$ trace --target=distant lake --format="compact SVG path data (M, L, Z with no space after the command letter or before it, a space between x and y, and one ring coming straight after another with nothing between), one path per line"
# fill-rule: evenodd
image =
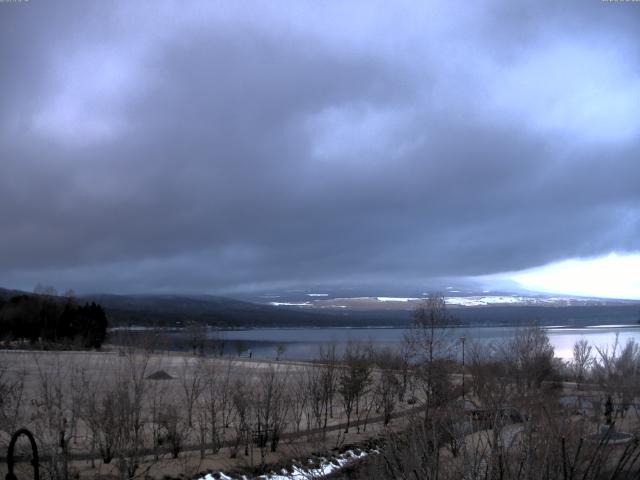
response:
M259 329L209 331L210 338L223 338L225 342L225 354L233 354L235 347L239 342L246 349L243 355L248 355L250 350L253 357L274 358L277 345L284 345L285 351L281 358L307 360L317 357L320 345L332 342L336 343L338 349L342 350L349 341L360 342L370 342L377 346L399 346L408 330L404 328L263 328ZM555 351L556 357L567 359L572 357L573 345L577 340L586 339L591 345L600 347L613 346L617 333L620 344L624 345L631 337L640 343L640 325L604 325L583 327L545 327ZM464 336L468 348L472 342L500 342L511 337L518 327L502 326L488 326L486 327L458 327L451 331L452 340Z

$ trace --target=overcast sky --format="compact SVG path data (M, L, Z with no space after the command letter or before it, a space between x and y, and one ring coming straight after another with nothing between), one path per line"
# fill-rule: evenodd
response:
M515 273L573 259L633 255L640 250L640 4L579 1L372 2L232 1L130 2L0 2L0 286L31 289L38 282L83 292L228 292L318 285L416 288L471 279L518 278ZM630 297L640 293L640 277L630 274Z

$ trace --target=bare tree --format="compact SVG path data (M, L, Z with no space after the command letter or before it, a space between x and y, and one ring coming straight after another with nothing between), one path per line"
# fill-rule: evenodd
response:
M225 429L229 427L231 416L233 412L232 393L233 384L231 378L232 364L229 360L223 368L218 368L216 363L208 363L204 376L204 387L199 404L199 420L201 444L201 456L204 456L204 446L207 436L211 445L212 453L217 453L221 447Z
M411 327L406 337L406 342L411 352L416 356L427 362L432 362L440 355L450 349L450 340L447 335L447 330L451 325L451 318L448 313L444 296L440 294L431 294L416 307L413 313Z
M503 360L508 367L508 373L514 380L521 395L535 392L541 385L543 381L549 378L555 373L554 356L554 350L544 329L535 322L528 326L517 330L512 339L502 346Z
M54 288L56 287L44 285L40 283L37 283L33 290L33 293L40 295L52 296L56 296L58 295L57 290Z
M310 377L309 373L310 367L306 367L301 371L293 372L290 376L290 381L289 385L291 390L290 401L290 409L294 427L296 433L300 432L302 420L305 413L309 410L310 392L311 388L309 382Z
M171 402L165 402L159 416L159 424L162 430L162 434L160 438L160 445L168 445L173 459L177 459L183 447L189 430L189 426L182 417L181 412L177 405Z
M287 372L279 372L271 365L261 376L256 387L254 406L254 431L261 456L261 464L264 469L267 446L270 446L272 453L276 451L284 427L288 406L288 400L285 395L287 388Z
M132 351L125 352L125 356L119 358L120 362L116 374L115 382L106 393L103 402L105 412L110 412L105 419L105 434L112 438L114 456L117 460L121 479L130 479L134 477L140 466L144 453L144 432L145 420L143 416L147 389L146 377L150 356L148 352Z
M314 366L306 370L306 382L308 386L308 399L309 406L307 412L307 430L309 430L312 426L317 429L321 429L323 425L324 411L325 413L326 391L324 388L323 375L323 368Z
M389 424L392 415L395 408L397 399L401 388L401 384L396 373L389 369L382 369L376 383L375 393L377 404L380 409L383 413L384 418L383 423L385 426Z
M214 354L221 357L223 356L225 348L225 338L223 333L219 331L213 331L208 333L208 337L213 348Z
M511 382L507 380L508 367L503 360L502 349L490 344L470 342L468 352L467 369L469 373L470 385L472 392L486 411L495 412L502 406L509 403L512 393Z
M191 348L194 355L204 355L204 351L206 342L207 332L207 327L205 323L192 321L187 323L185 327L185 332L187 335L189 344Z
M585 377L593 365L594 359L592 355L592 348L586 339L582 339L575 342L573 348L573 358L571 363L571 367L573 371L576 382L579 384L583 381Z
M445 297L441 294L431 294L419 304L413 313L411 328L405 338L408 349L413 355L415 360L414 379L420 387L424 409L424 419L427 423L431 407L440 401L440 397L449 390L448 365L446 358L452 347L451 337L448 331L452 325L452 320L446 309Z
M13 433L22 419L22 405L24 398L24 383L26 374L24 370L11 370L5 361L4 355L0 359L0 432L4 432L7 437ZM1 434L0 439L5 438Z
M623 414L640 390L640 345L632 339L628 340L624 347L620 348L618 336L616 334L616 339L612 348L606 347L596 347L597 355L592 368L594 378L601 386L609 400L619 405L616 413Z
M50 478L65 480L69 479L69 442L70 438L69 425L70 412L68 406L69 381L68 374L72 367L57 356L52 365L44 365L38 355L34 355L33 360L37 369L37 389L32 404L35 433L40 438L40 445L44 453L43 457L47 458L46 469Z
M234 437L230 447L230 458L236 458L241 444L244 444L245 450L245 456L249 454L249 443L251 430L252 404L250 400L250 391L245 379L242 377L236 380L233 387L232 400L235 418L233 423L234 429Z
M162 423L165 405L165 400L169 395L169 386L165 380L152 381L147 391L147 403L149 411L151 436L154 449L154 454L155 460L158 460L160 455L160 448L164 442L164 428Z
M352 414L354 410L358 413L360 409L362 400L367 391L371 382L371 361L367 354L360 349L359 345L350 343L347 347L344 357L344 365L339 369L338 386L338 391L341 396L346 417L345 433L348 433Z
M589 431L588 419L573 419L569 422L564 415L552 415L545 406L546 402L542 398L535 408L531 408L528 416L515 419L505 410L500 417L474 432L469 431L461 420L461 413L457 405L448 405L446 410L439 409L427 422L410 422L405 430L398 433L388 432L380 455L372 457L366 472L359 478L420 479L439 480L470 479L535 480L543 478L550 480L636 478L640 459L640 446L634 442L622 447L611 445L607 441L595 442L584 441Z
M403 402L407 391L410 374L410 349L405 341L401 346L392 364L393 364L400 375L400 387L398 390L398 401Z
M338 368L338 364L335 344L330 344L326 346L321 346L319 352L319 364L308 371L307 377L309 388L309 397L311 416L316 428L321 430L323 440L326 436L327 425L329 416L333 417L333 406L334 398L337 386Z
M373 375L371 375L369 382L360 396L356 410L357 431L359 434L361 429L366 432L370 417L376 408L378 399L374 390Z
M189 427L193 427L193 410L196 402L203 390L204 386L204 381L203 376L204 366L202 360L198 360L194 361L188 358L183 358L183 367L180 376L183 398L183 404L187 414L187 423Z

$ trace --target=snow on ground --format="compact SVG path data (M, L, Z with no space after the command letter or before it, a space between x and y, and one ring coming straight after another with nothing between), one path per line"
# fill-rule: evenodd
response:
M326 308L376 308L376 303L382 308L408 308L417 303L426 299L426 297L402 297L382 296L338 298L330 298L329 294L319 293L308 293L309 300L303 301L271 301L268 305L277 306L313 307ZM561 306L591 304L598 301L594 299L574 297L506 295L461 295L445 296L446 305L464 307L473 307L493 305L518 305L541 306ZM393 304L404 304L402 307ZM455 289L449 292L454 293Z
M311 306L313 305L309 302L296 303L294 302L269 302L269 305L276 306Z
M322 478L330 474L339 470L349 463L366 457L369 453L362 451L357 453L352 450L349 450L331 459L321 458L319 466L306 468L298 465L293 465L290 472L284 469L279 473L271 473L257 477L257 480L307 480L313 478ZM222 472L218 472L217 477L210 473L198 480L216 480L216 478L223 480L233 480L233 477L228 476ZM236 478L247 478L244 476ZM310 464L314 461L310 459ZM377 453L375 450L371 453Z
M445 302L450 305L471 306L477 306L502 303L502 304L517 303L524 303L527 301L527 297L513 296L470 296L468 297L446 297Z
M483 296L449 296L445 297L445 301L448 305L467 306L481 306L497 304L547 304L563 302L571 302L572 299L555 297L536 297L505 295L485 295ZM424 299L413 297L374 297L371 299L381 302L416 302ZM454 289L449 291L456 292Z
M381 302L402 302L417 301L421 299L419 298L405 297L376 297L377 300Z
M569 304L576 300L572 298L556 297L536 297L524 296L502 295L489 295L485 296L448 297L445 300L448 305L471 306L480 306L496 304L525 304L529 305L552 304L564 303Z

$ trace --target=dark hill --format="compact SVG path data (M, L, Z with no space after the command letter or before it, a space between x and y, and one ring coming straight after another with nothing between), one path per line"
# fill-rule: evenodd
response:
M83 301L94 301L102 305L106 310L112 326L142 325L155 326L183 326L191 322L204 323L212 326L223 327L316 326L345 326L351 323L351 318L338 312L334 314L293 308L289 309L240 301L224 297L204 295L195 296L183 295L98 295L81 296Z
M326 308L316 309L267 305L212 295L125 295L95 294L79 296L78 300L82 303L94 302L104 307L111 326L145 326L180 327L192 323L200 323L218 327L231 328L264 327L347 327L370 326L406 326L411 319L411 310L359 310ZM491 306L450 308L449 312L458 324L493 325L519 325L535 320L544 325L637 324L640 319L640 304L605 304L582 306ZM14 290L0 289L0 302L16 295L34 295Z

